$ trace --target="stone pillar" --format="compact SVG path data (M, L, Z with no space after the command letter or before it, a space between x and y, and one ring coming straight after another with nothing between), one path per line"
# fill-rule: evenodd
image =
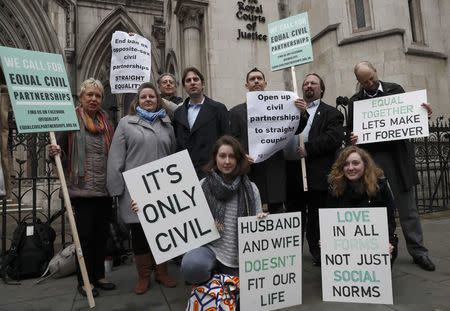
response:
M190 66L194 66L202 71L202 58L204 55L202 54L201 45L202 26L204 14L204 6L199 6L198 4L188 3L189 4L182 3L176 7L175 13L177 14L180 27L182 31L182 45L183 61L184 67Z
M156 40L157 44L157 48L159 49L161 57L160 58L161 60L158 69L158 74L162 74L165 70L166 65L165 64L165 26L162 18L156 17L154 23L152 27L152 34L153 36Z

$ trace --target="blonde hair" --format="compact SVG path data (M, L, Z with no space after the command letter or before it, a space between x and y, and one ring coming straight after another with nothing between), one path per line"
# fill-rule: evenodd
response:
M364 164L364 172L360 181L364 190L369 197L374 197L379 190L378 181L380 177L384 176L384 172L376 164L368 152L356 146L349 146L342 150L333 165L330 173L328 177L328 180L332 194L337 197L341 196L344 192L348 184L347 179L344 174L344 166L348 157L353 153L359 154Z
M98 88L101 92L102 96L102 100L104 96L104 88L101 82L98 80L91 77L83 81L80 85L79 93L78 94L78 98L80 98L87 88L91 87Z

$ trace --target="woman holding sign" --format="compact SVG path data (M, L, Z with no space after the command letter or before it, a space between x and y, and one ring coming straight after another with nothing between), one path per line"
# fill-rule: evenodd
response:
M78 96L80 105L75 109L80 127L80 131L68 132L61 132L58 136L59 145L49 145L48 150L51 157L62 152L69 195L75 212L75 218L89 279L95 286L91 292L95 298L99 293L96 288L100 288L104 290L113 290L115 285L105 279L104 263L106 252L106 243L108 235L108 226L112 210L112 201L106 188L106 169L108 154L113 134L113 129L108 119L106 112L101 109L104 93L103 84L98 80L90 78L81 83ZM86 296L81 273L77 264L78 290L82 296Z
M329 184L329 193L326 207L333 208L366 207L387 207L389 239L389 248L391 255L391 265L397 257L397 249L398 239L395 233L396 224L394 213L394 198L387 179L384 176L383 172L375 163L369 154L364 150L355 146L351 146L342 150L337 159L334 163L328 178Z
M246 174L249 169L249 164L244 150L240 143L233 137L226 135L218 139L214 146L212 158L206 168L207 175L201 182L203 190L221 237L217 240L206 245L190 251L184 255L181 267L185 280L192 284L199 284L207 281L212 277L213 271L237 276L239 272L238 255L238 217L257 215L263 218L266 214L262 212L261 201L258 189L255 184L250 181Z
M123 172L172 154L175 150L176 145L174 133L170 120L163 106L163 102L154 85L146 81L138 89L137 95L131 104L128 115L121 119L117 128L112 142L108 164L108 177L107 186L111 195L118 196L120 216L125 223L130 224L132 240L132 245L138 276L138 281L133 291L137 294L144 294L148 289L152 270L155 270L156 281L161 283L166 287L176 287L176 281L168 275L167 264L165 263L156 266L143 230L135 213L130 209L131 203L131 198L122 176Z

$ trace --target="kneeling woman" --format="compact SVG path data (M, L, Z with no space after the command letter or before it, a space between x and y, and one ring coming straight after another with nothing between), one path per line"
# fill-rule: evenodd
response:
M200 181L221 238L206 245L190 251L184 255L181 266L182 273L186 281L192 284L198 284L208 281L214 272L224 273L237 276L239 272L238 253L238 217L257 215L263 218L266 214L262 212L260 195L256 185L250 181L246 174L249 169L249 164L242 146L235 138L225 135L217 140L213 149L213 156L206 168L207 176Z
M384 176L383 172L375 163L369 154L364 150L355 146L351 146L342 150L334 164L328 179L330 187L327 203L327 207L332 208L363 207L386 207L387 211L389 238L389 248L391 255L391 264L396 259L398 239L395 233L396 224L394 214L394 198L387 179Z

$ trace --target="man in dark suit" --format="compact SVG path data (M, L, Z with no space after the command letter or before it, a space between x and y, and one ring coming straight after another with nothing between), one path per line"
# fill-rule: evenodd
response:
M303 188L299 161L290 161L288 165L288 200L286 206L288 212L301 211L303 225L306 219L306 235L310 252L313 258L313 265L320 266L320 251L319 242L320 238L318 208L325 208L328 189L327 177L335 160L336 154L343 143L344 135L343 122L344 118L341 112L322 101L325 90L325 86L321 77L314 73L306 75L302 85L303 99L296 100L295 104L301 110L300 129L305 140L304 147L298 147L299 156L305 158L308 187L308 191L304 193Z
M419 182L415 164L414 148L412 144L409 140L397 140L393 141L381 142L359 145L370 153L376 162L383 170L390 183L394 196L395 204L399 212L400 222L405 239L408 251L413 258L415 263L425 270L431 271L435 271L435 266L428 256L428 252L423 243L423 235L414 195L413 187ZM353 106L355 101L401 93L405 92L403 88L398 84L379 81L375 67L370 62L364 61L357 64L354 69L355 76L361 86L360 91L353 95L350 100L349 111L349 120L347 120L347 126L351 143L355 144L358 138L357 133L353 133ZM431 106L424 103L422 106L431 114Z
M284 156L282 151L278 151L268 159L260 163L252 163L250 173L248 175L251 180L256 184L259 190L263 204L268 204L268 209L270 213L278 213L283 211L283 204L285 200L286 187L285 164ZM248 136L247 103L242 103L230 109L230 121L231 135L235 137L240 141L247 153L249 152L248 147ZM264 91L267 85L263 72L256 68L247 73L245 86L249 92L254 91ZM253 162L253 159L248 159Z
M229 120L228 111L224 104L215 101L203 94L204 86L204 78L200 71L194 67L189 67L184 70L182 77L182 83L189 97L187 97L181 106L175 111L173 124L177 142L177 151L187 149L194 165L197 175L199 179L205 177L202 167L207 164L211 157L212 147L218 138L229 132Z

